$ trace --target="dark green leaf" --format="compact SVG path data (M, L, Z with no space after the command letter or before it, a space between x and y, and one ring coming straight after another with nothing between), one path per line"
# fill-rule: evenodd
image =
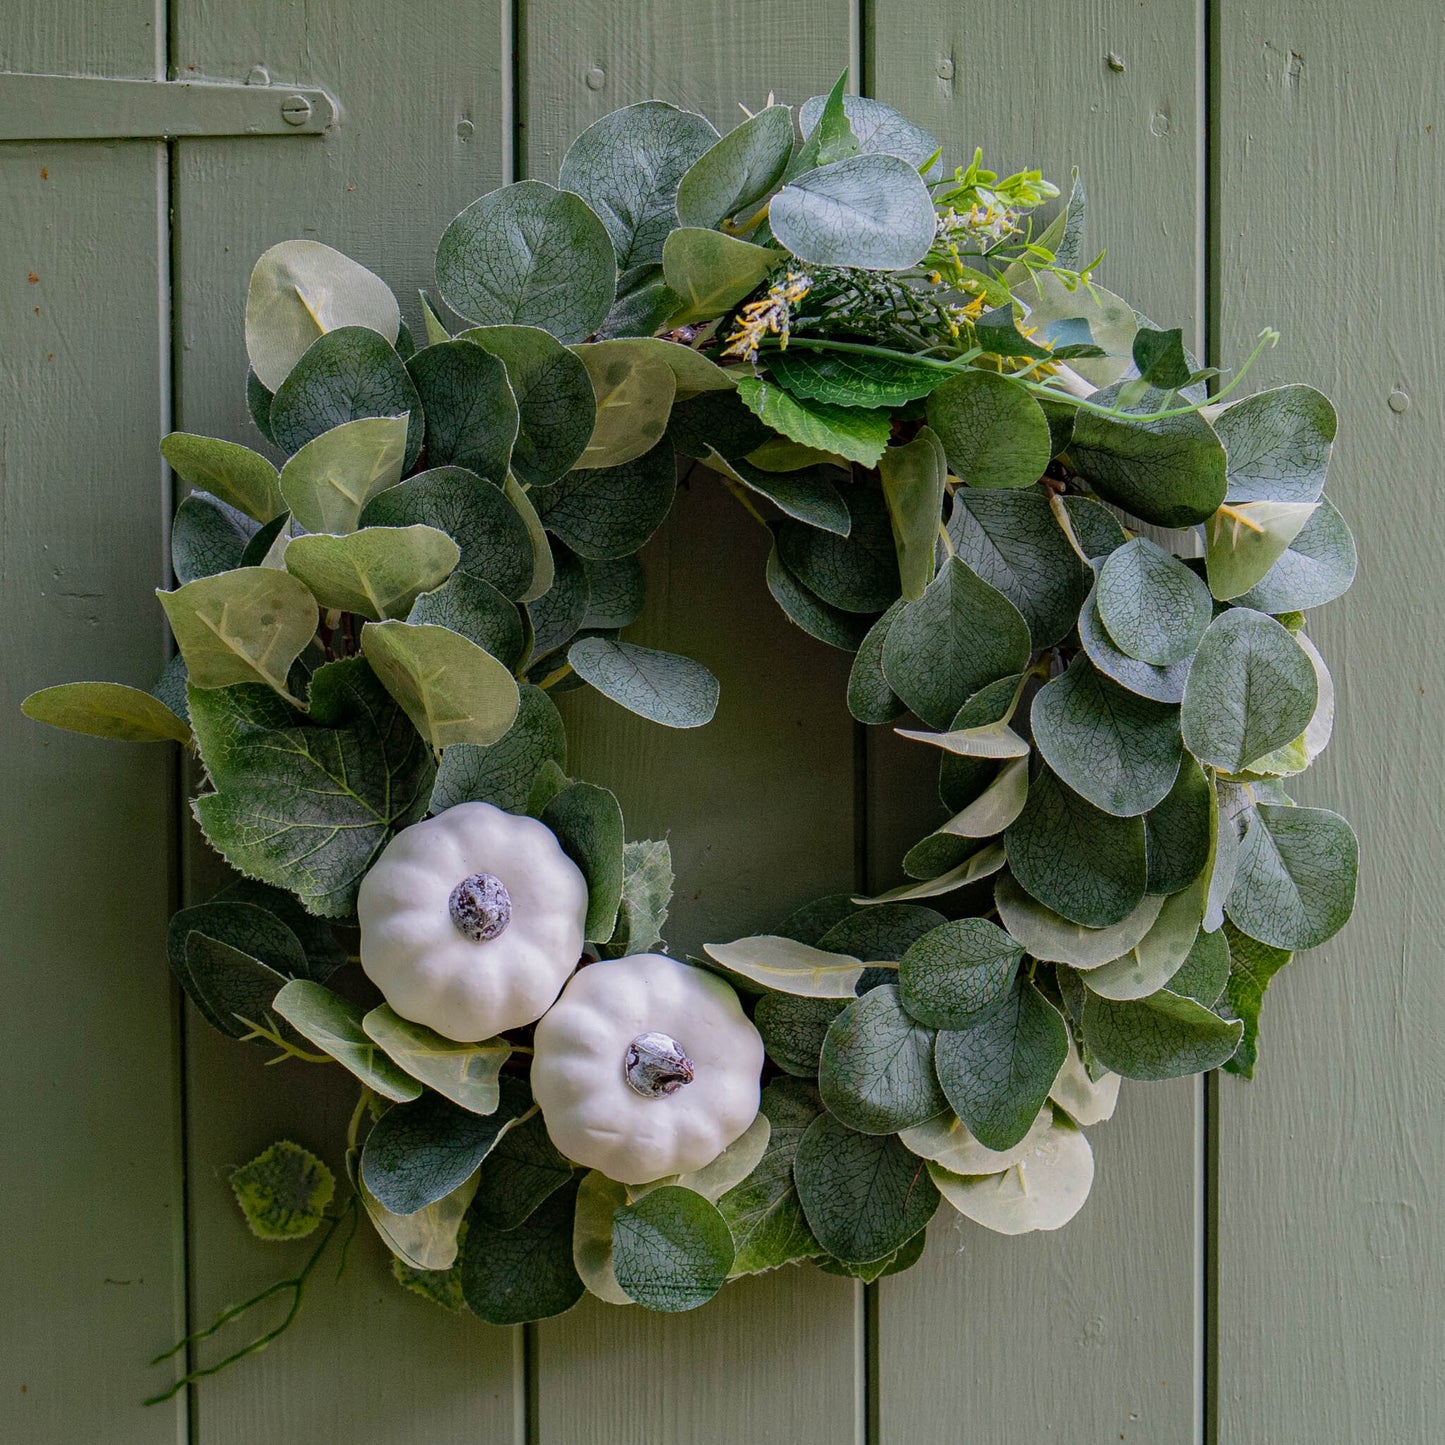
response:
M759 201L781 179L794 142L791 108L769 105L720 138L689 167L680 180L676 201L676 216L684 227L715 229L726 219Z
M513 1325L556 1316L571 1308L583 1294L585 1288L573 1261L573 1228L580 1174L552 1193L524 1222L511 1230L494 1229L477 1215L468 1215L467 1231L459 1262L462 1288L467 1307L480 1318L494 1325Z
M230 1182L235 1198L253 1233L263 1240L287 1240L307 1237L321 1224L335 1191L335 1178L325 1163L307 1150L290 1141L279 1141L230 1174Z
M903 1008L896 985L881 985L846 1006L831 1023L820 1055L819 1080L822 1096L829 1112L852 1128L867 1134L891 1134L941 1112L946 1106L932 1068L933 1030L917 1023Z
M852 484L842 490L850 520L846 535L821 530L795 520L784 521L777 530L779 553L787 569L831 607L858 613L881 611L897 598L899 587L898 566L888 511L880 490Z
M518 410L520 421L510 463L519 480L530 486L548 486L569 471L579 460L593 431L596 411L595 395L587 369L575 354L540 327L500 325L476 328L463 333L462 339L477 344L503 361Z
M669 419L668 433L680 453L698 460L706 459L713 453L731 463L753 451L775 434L747 408L735 389L707 392L674 407Z
M641 564L634 556L612 559L593 559L584 563L588 585L588 605L581 624L585 629L625 628L636 620L644 607L646 586L645 575Z
M1053 454L1048 423L1039 405L1022 385L995 372L967 370L950 379L931 393L927 405L927 419L942 441L952 471L971 486L986 488L1023 488L1039 480Z
M254 686L190 690L191 717L199 748L215 790L196 799L193 809L209 841L240 871L296 893L311 911L328 918L349 916L360 880L395 831L419 819L426 810L433 779L433 763L427 746L360 657L323 666L313 675L309 714L301 715L268 690Z
M179 952L173 944L170 950L174 970L185 991L209 1024L231 1037L243 1040L268 1021L274 1001L288 979L249 953L191 928L179 938Z
M1213 1008L1225 990L1230 977L1230 946L1225 929L1209 933L1201 929L1184 961L1165 985L1168 991L1180 996L1192 998L1206 1007Z
M1242 933L1227 921L1221 933L1226 940L1228 964L1227 998L1230 1009L1242 1023L1244 1031L1238 1049L1223 1067L1252 1080L1257 1059L1259 1020L1265 993L1274 975L1293 958L1292 952L1264 944Z
M726 1281L734 1259L734 1243L727 1223L716 1207L701 1195L673 1184L652 1190L635 1203L620 1207L614 1215L613 1265L617 1283L630 1298L654 1311L679 1312L697 1308L712 1298Z
M1182 753L1178 709L1127 692L1095 669L1086 657L1076 656L1065 673L1046 684L1034 698L1031 719L1034 741L1052 771L1074 791L1107 813L1128 818L1148 811L1166 798L1178 775Z
M564 343L582 341L604 321L614 297L617 261L605 226L580 197L536 181L525 181L489 192L464 210L445 230L437 251L437 278L442 297L460 314L478 325L536 325Z
M518 431L518 405L508 381L507 368L497 356L467 340L455 340L424 348L412 358L407 367L419 394L425 415L425 441L428 466L456 465L500 484L507 472Z
M182 501L172 520L171 537L172 564L177 580L182 584L241 567L247 545L258 529L257 524L242 511L203 491L194 491Z
M498 742L486 747L462 744L447 748L439 765L430 806L435 813L463 802L484 801L510 812L523 812L539 769L549 760L566 767L566 738L562 720L549 696L536 687L524 684L520 689L519 711L511 728Z
M868 632L857 652L850 673L847 696L849 711L856 720L866 724L881 725L892 721L905 711L906 706L889 685L882 671L883 650L888 632L904 604L901 598L889 607Z
M1116 1003L1090 994L1084 1006L1083 1031L1086 1044L1106 1067L1128 1079L1158 1080L1205 1072L1218 1067L1232 1056L1242 1037L1243 1024L1224 1020L1197 1001L1162 990L1146 999Z
M1194 653L1212 618L1212 598L1203 580L1180 560L1145 537L1137 537L1110 553L1099 574L1095 596L1097 613L1115 646L1131 657L1160 667L1181 662Z
M948 1102L976 1138L989 1149L1007 1150L1021 1141L1032 1126L1067 1055L1067 1028L1061 1015L1031 983L1019 978L1009 993L971 1027L963 1031L942 1030L936 1035L934 1055L938 1078Z
M862 1135L826 1113L812 1122L798 1145L794 1168L795 1182L806 1220L817 1240L828 1253L848 1263L864 1263L888 1256L925 1227L937 1208L938 1194L922 1163L892 1135Z
M1180 328L1164 331L1141 326L1133 341L1132 356L1141 378L1151 386L1166 391L1184 387L1190 380L1192 369L1182 344L1182 332Z
M668 286L660 262L632 267L619 277L616 299L597 334L597 340L649 338L682 309L682 298Z
M574 783L552 798L543 811L540 820L555 833L562 848L584 873L589 893L585 937L589 942L606 943L614 935L624 879L624 824L616 797L608 790L589 783Z
M776 544L769 555L765 577L769 591L792 622L811 636L831 646L850 653L858 650L871 624L871 617L835 607L810 590L782 560Z
M1140 817L1122 818L1103 812L1067 787L1046 767L1033 779L1024 811L1004 836L1010 869L1024 889L1047 907L1078 924L1100 929L1120 922L1135 909L1143 897L1147 879L1144 823Z
M503 1133L487 1156L480 1171L477 1190L471 1208L471 1218L497 1230L511 1230L524 1222L543 1201L572 1178L573 1167L556 1149L548 1137L544 1120L537 1114Z
M781 473L765 471L740 458L730 461L715 455L709 461L709 465L751 490L769 499L786 514L812 526L846 538L851 528L850 514L838 487L822 466Z
M630 555L643 546L668 514L677 484L672 443L665 438L641 456L620 465L574 470L551 487L537 491L532 499L546 527L584 558L614 558Z
M697 727L710 721L716 710L719 693L718 681L703 665L690 658L601 637L587 637L574 642L566 655L575 672L606 696L631 711L673 729Z
M237 877L212 897L211 903L246 903L262 908L282 922L299 941L305 953L306 963L300 974L323 982L349 959L348 950L338 939L331 925L307 911L292 893L249 878Z
M811 1079L818 1075L821 1051L828 1029L844 1004L840 1000L812 998L769 991L759 999L754 1014L754 1022L762 1037L769 1058L789 1074Z
M719 138L717 130L701 116L655 100L620 108L592 124L573 141L563 160L558 179L562 189L579 195L601 219L612 242L620 270L661 261L664 240L677 223L676 202L680 178Z
M1171 894L1187 887L1199 877L1208 861L1210 829L1210 788L1204 773L1192 757L1186 754L1182 760L1176 780L1166 797L1145 815L1149 892L1159 894Z
M1091 590L1080 611L1078 628L1081 644L1090 661L1101 672L1130 692L1160 703L1178 704L1183 699L1191 658L1164 668L1134 659L1118 649L1106 631L1098 613L1096 592Z
M939 798L951 812L959 812L981 795L994 779L998 770L998 758L986 756L958 754L945 749L940 763L939 780ZM951 719L948 729L956 731L987 727L999 723L1007 711L1017 691L1019 676L1009 675L989 684L971 696ZM1027 708L1021 705L1023 718L1027 718Z
M307 443L341 425L364 418L385 418L409 414L404 467L412 466L422 445L424 418L419 397L405 364L384 336L366 326L348 326L326 333L314 342L275 392L269 418L276 445L293 455Z
M966 1030L982 1020L1009 995L1024 949L998 926L982 918L967 918L942 924L915 941L904 954L898 971L902 1002L910 1016L935 1029Z
M590 603L590 586L585 565L566 545L558 541L553 544L554 574L552 585L547 592L526 605L534 636L531 658L533 666L570 640L581 626ZM557 665L554 659L536 671L538 681Z
M915 942L945 921L943 915L933 908L911 903L887 903L855 910L830 926L819 941L818 946L828 951L849 955L864 961L900 961Z
M800 400L778 385L755 377L744 377L738 384L738 395L745 405L775 431L803 445L840 456L869 468L876 466L888 442L891 431L891 420L885 412L855 407L836 406L825 402Z
M441 626L459 634L485 650L511 671L523 661L527 644L521 611L489 582L458 570L442 587L418 597L406 616L407 622ZM382 529L370 528L356 535L365 536Z
M793 347L767 355L767 370L794 396L846 407L879 408L899 407L929 394L950 377L948 369L915 360L904 353L888 357Z
M362 1151L361 1179L382 1205L396 1214L409 1215L448 1195L470 1177L497 1142L501 1135L529 1106L526 1086L516 1080L504 1079L498 1109L484 1116L460 1107L439 1094L427 1092L414 1102L389 1108L373 1128Z
M1329 810L1260 803L1249 815L1239 851L1237 872L1225 906L1230 920L1252 938L1277 949L1297 950L1317 946L1337 933L1353 912L1358 868L1358 843L1346 819Z
M889 630L883 646L883 672L892 688L924 721L937 728L946 728L963 704L983 686L1026 666L1030 650L1029 630L1024 619L1008 598L985 582L960 558L949 558L920 600L907 603Z
M420 524L445 532L459 545L461 570L486 580L513 601L526 594L533 577L533 548L526 524L499 487L462 468L448 466L423 471L373 497L362 512L362 525L401 527Z

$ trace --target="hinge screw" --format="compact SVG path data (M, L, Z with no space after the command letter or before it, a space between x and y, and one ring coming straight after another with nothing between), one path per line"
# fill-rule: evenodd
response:
M284 123L294 126L302 126L310 119L312 112L311 103L302 95L294 94L286 97L282 103L281 112Z

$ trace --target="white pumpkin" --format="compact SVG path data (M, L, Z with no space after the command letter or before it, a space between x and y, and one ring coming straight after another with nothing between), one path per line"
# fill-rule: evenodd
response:
M725 980L656 953L591 964L573 975L556 1004L537 1024L531 1080L533 1093L554 1144L567 1157L627 1185L701 1169L743 1134L758 1114L764 1048L760 1037Z
M537 1020L552 1003L581 958L588 894L584 877L545 825L480 802L467 802L401 831L362 880L357 901L363 968L398 1014L459 1042L478 1041Z

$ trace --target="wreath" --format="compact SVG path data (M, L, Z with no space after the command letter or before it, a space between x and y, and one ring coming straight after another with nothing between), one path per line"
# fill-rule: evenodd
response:
M397 1280L439 1304L503 1325L558 1315L584 1294L669 1312L701 1306L728 1280L800 1261L868 1281L913 1264L940 1204L1005 1234L1062 1226L1085 1201L1094 1168L1084 1129L1111 1116L1120 1082L1254 1068L1262 993L1279 967L1340 929L1353 907L1357 844L1345 820L1286 792L1330 738L1333 685L1302 614L1346 591L1356 566L1350 531L1322 492L1336 421L1326 397L1300 384L1229 400L1256 353L1228 382L1092 278L1079 181L1046 228L1029 217L1061 193L1037 173L944 167L933 136L840 83L798 110L771 102L723 136L703 117L654 100L606 115L571 145L557 187L529 180L485 194L445 229L418 347L384 281L323 243L287 240L255 264L244 309L250 415L282 464L235 442L175 432L161 452L190 490L173 517L174 589L159 594L179 650L153 690L74 682L29 697L31 717L83 733L185 744L204 769L194 819L235 875L221 891L174 914L167 947L179 983L211 1026L307 1065L340 1065L359 1079L342 1191L320 1157L281 1140L230 1177L241 1212L263 1239L317 1241L298 1273L221 1316L204 1338L279 1295L286 1319L180 1384L263 1346L290 1322L327 1243L366 1216L393 1253ZM645 601L638 551L669 514L681 462L729 490L772 535L765 584L792 623L854 656L846 699L853 717L935 750L946 820L906 852L903 884L871 899L842 893L804 905L774 929L677 960L661 943L673 882L666 840L628 841L616 796L570 774L560 694L580 685L669 728L707 724L719 685L699 662L623 640Z

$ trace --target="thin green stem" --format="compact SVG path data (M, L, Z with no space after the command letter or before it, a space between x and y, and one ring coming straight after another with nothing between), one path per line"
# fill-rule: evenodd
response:
M538 685L541 690L548 690L571 674L573 670L570 663L564 663L546 676Z
M957 357L945 361L865 343L823 340L793 335L788 342L788 348L818 351L833 351L870 356L911 365L920 365L939 370L956 371L962 369L983 353L980 348L974 348ZM782 350L780 339L768 337L758 343L762 350Z

